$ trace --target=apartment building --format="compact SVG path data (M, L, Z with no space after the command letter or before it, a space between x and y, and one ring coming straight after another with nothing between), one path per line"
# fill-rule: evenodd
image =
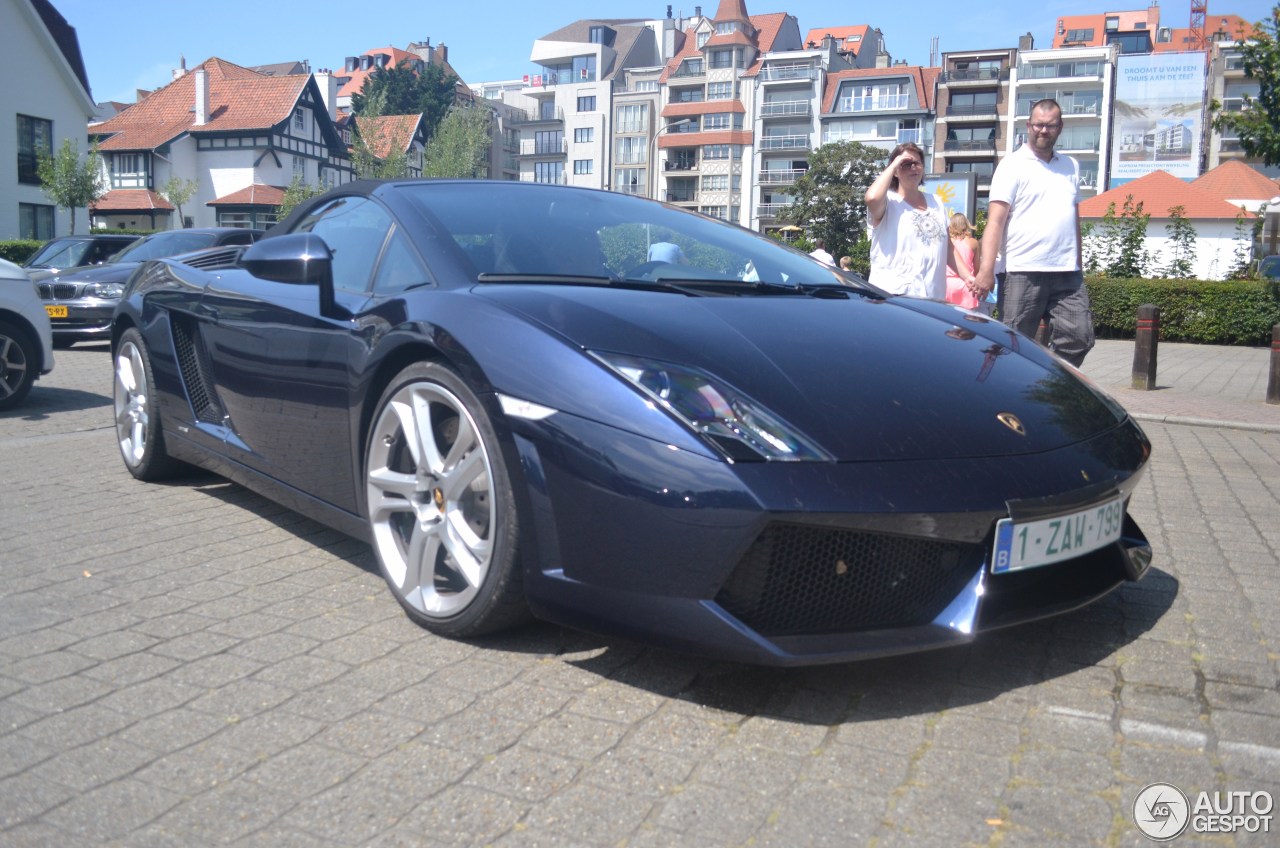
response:
M1074 157L1080 164L1080 190L1083 197L1092 196L1107 186L1108 158L1106 144L1111 135L1115 64L1119 47L1113 45L1055 48L1040 50L1019 51L1017 63L1010 74L1011 130L1005 140L1004 153L1011 153L1027 140L1026 124L1034 103L1045 98L1053 98L1061 105L1064 125L1055 149Z
M1242 48L1238 42L1230 40L1218 40L1211 43L1209 56L1208 94L1210 99L1219 103L1223 112L1235 113L1244 110L1246 98L1258 98L1261 84L1245 75ZM1280 168L1265 166L1260 158L1247 156L1235 131L1229 130L1220 133L1209 120L1206 129L1204 171L1210 171L1227 161L1240 161L1271 177L1280 177Z
M1029 33L1021 39L1019 47L944 53L936 92L935 143L931 170L935 173L971 175L974 183L976 212L986 210L991 179L997 164L1006 151L1014 109L1010 94L1012 71L1016 67L1019 50L1031 50L1032 39Z

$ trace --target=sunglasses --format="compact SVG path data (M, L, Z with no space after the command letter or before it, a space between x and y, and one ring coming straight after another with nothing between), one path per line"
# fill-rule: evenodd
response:
M898 167L902 170L922 170L922 164L914 161L902 163L902 165Z

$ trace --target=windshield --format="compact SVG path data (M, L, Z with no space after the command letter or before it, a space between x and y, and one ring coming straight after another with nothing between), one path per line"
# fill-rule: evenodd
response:
M112 262L140 262L152 259L163 258L202 249L214 245L215 234L184 231L172 231L149 236L134 243L115 256Z
M738 226L656 202L608 191L481 182L476 184L424 183L403 185L404 192L449 235L475 277L497 281L520 277L558 277L646 283L693 281L736 284L767 283L791 286L862 284L857 278L844 274L774 240Z
M67 268L82 265L82 259L90 247L91 242L81 239L57 239L47 243L33 256L26 262L27 267L38 268Z

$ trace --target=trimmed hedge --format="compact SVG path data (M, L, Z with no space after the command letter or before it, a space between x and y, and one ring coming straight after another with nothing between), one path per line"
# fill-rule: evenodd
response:
M0 240L0 257L21 265L45 243L38 240L19 239L21 240Z
M1227 345L1266 346L1270 344L1273 325L1280 324L1280 280L1231 280L1227 281L1088 278L1086 282L1092 305L1096 334L1101 338L1131 338L1135 337L1137 308L1145 303L1160 307L1160 340Z

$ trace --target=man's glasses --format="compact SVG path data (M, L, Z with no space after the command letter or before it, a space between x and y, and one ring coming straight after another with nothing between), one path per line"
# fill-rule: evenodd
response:
M1039 122L1029 124L1029 127L1033 130L1043 132L1057 130L1061 128L1062 126L1061 122L1049 123L1040 123Z

